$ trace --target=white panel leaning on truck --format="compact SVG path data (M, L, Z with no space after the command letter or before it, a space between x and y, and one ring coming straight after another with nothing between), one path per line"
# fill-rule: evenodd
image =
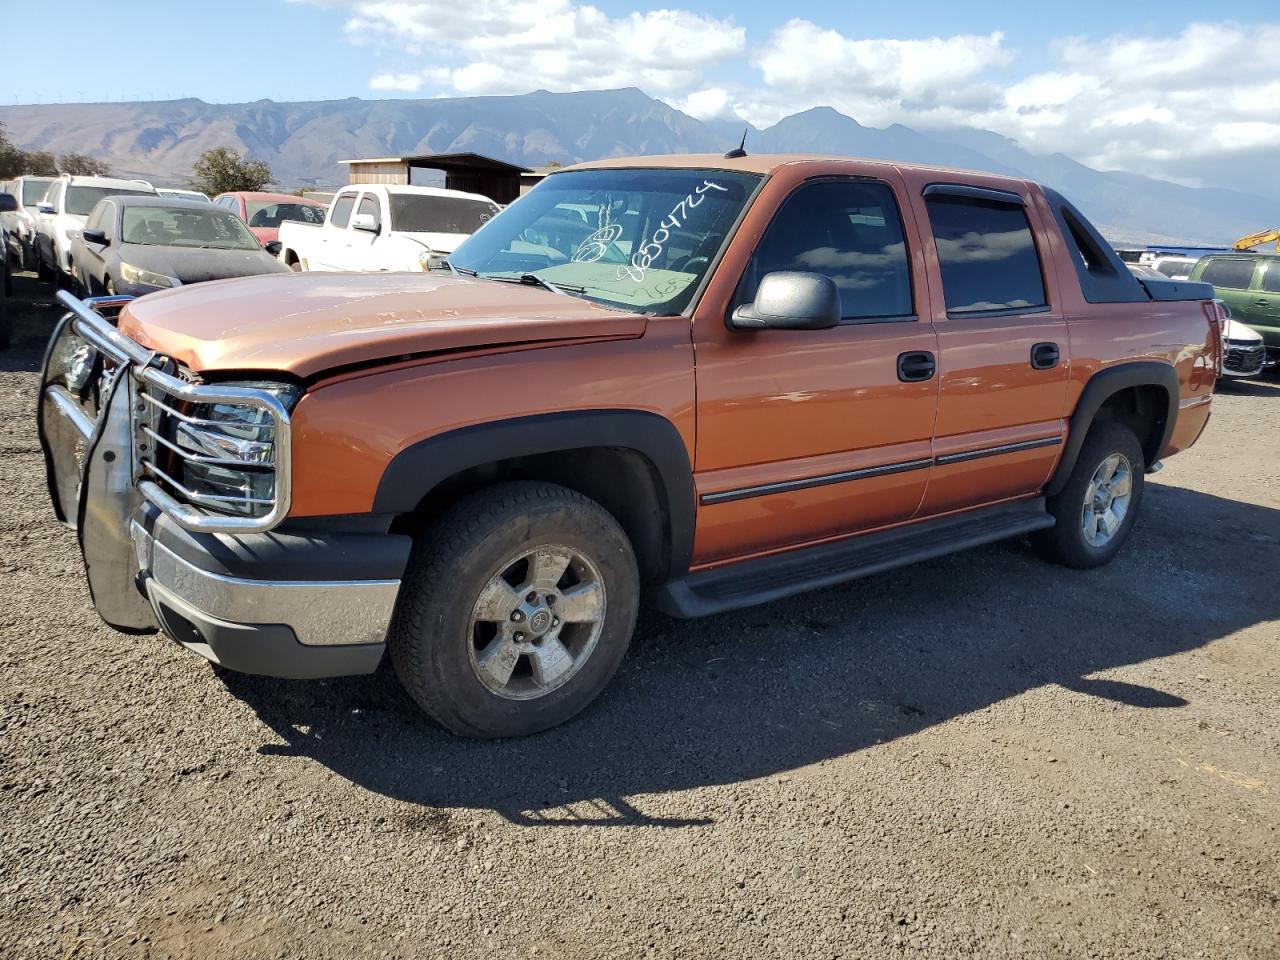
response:
M293 222L281 223L279 258L296 271L423 271L442 262L464 240L498 212L499 206L483 195L439 188L403 185L352 185L339 190L333 197L322 225Z

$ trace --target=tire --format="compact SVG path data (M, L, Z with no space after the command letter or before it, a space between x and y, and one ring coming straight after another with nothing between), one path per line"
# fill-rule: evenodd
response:
M600 694L618 668L629 644L639 605L639 576L631 544L613 516L593 500L561 486L538 482L499 484L471 496L445 513L415 544L389 636L390 653L397 677L415 702L440 724L459 736L486 738L521 736L551 728L577 715ZM541 582L533 590L536 569L542 571ZM556 568L566 571L550 587Z
M41 282L48 283L53 283L56 275L55 271L52 271L46 263L41 253L37 248L36 257L36 269L38 278Z
M1132 429L1113 421L1098 421L1090 428L1066 485L1057 495L1048 498L1047 509L1055 518L1055 527L1032 535L1033 546L1044 559L1077 569L1088 569L1108 564L1123 547L1136 521L1145 485L1145 459L1141 445ZM1124 486L1120 471L1105 479L1112 462L1128 477L1128 499L1120 510ZM1094 487L1095 476L1106 480L1101 491ZM1091 535L1090 524L1096 524ZM1106 531L1109 523L1114 529Z

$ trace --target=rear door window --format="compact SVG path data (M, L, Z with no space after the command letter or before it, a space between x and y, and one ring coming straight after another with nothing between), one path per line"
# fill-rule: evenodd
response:
M346 228L356 199L354 192L339 196L335 201L330 222L333 227Z
M1209 261L1199 279L1216 287L1227 289L1247 290L1251 284L1255 267L1255 261L1248 259L1215 259Z
M1045 309L1047 304L1042 268L1026 212L1020 205L984 199L942 194L927 198L927 206L939 257L947 312L955 315L1030 312Z
M1280 294L1280 261L1274 261L1268 265L1266 272L1263 277L1261 287L1262 291L1269 293L1276 293Z

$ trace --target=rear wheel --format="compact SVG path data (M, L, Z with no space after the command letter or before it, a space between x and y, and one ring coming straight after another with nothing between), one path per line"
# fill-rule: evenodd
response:
M1056 520L1054 528L1033 535L1033 544L1042 557L1071 567L1085 569L1103 565L1111 561L1126 541L1136 520L1144 489L1144 456L1140 443L1131 429L1117 422L1101 421L1092 426L1082 446L1069 480L1060 493L1047 499L1047 508Z
M415 547L388 643L397 675L413 699L438 722L458 735L489 738L528 735L565 722L586 707L607 685L626 651L636 618L640 589L632 546L614 518L595 501L559 485L532 482L502 484L476 494L454 507L426 532Z

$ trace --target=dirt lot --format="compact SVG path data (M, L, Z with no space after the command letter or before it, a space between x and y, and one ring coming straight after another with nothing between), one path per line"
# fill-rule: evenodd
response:
M1152 482L1134 540L1110 569L1083 574L1045 566L1014 542L745 612L688 624L646 614L627 662L602 702L570 726L521 742L455 741L414 711L390 675L312 684L223 675L161 637L123 637L100 624L90 605L73 536L52 520L31 418L36 362L55 314L44 288L22 276L18 293L40 299L24 308L15 347L0 358L0 954L17 958L126 957L1043 957L1280 958L1280 381L1235 387L1219 397L1205 439Z

